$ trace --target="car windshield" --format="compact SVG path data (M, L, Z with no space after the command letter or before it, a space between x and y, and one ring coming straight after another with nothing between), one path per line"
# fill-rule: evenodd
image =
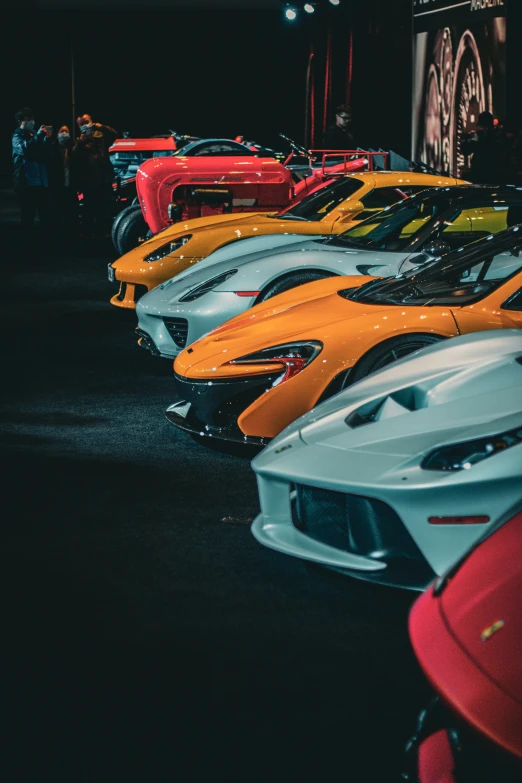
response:
M435 225L437 219L450 205L450 193L445 192L426 195L421 194L416 195L383 210L365 220L358 225L337 236L328 239L329 244L384 251L393 251L397 252L406 251L416 242L421 232L428 227Z
M340 204L361 189L364 183L363 179L347 177L325 186L307 196L297 204L287 208L272 217L277 219L315 221L319 221L325 217Z
M522 226L516 226L495 236L491 235L468 246L426 263L422 267L410 270L402 275L371 281L354 291L349 289L338 293L345 298L370 304L389 304L417 306L439 305L444 306L460 306L478 301L493 291L514 275L522 271Z
M246 146L237 142L225 140L207 140L205 141L198 141L190 142L177 149L174 154L181 157L190 156L209 156L222 157L239 156L243 157L248 156L252 157L258 154L255 150L251 150Z

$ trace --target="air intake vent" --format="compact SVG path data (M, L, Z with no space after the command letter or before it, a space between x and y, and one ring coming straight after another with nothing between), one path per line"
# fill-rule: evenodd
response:
M186 346L188 334L188 323L187 319L179 318L164 318L163 320L166 328L178 348L183 348Z
M416 410L415 397L412 389L404 389L393 394L370 402L349 414L344 422L353 429L378 421L403 415Z

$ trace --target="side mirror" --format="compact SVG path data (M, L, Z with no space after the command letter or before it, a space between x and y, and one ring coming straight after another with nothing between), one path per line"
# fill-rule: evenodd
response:
M423 248L423 253L427 254L434 257L438 257L448 253L451 249L450 245L446 242L442 240L428 240L427 244Z
M359 201L352 201L349 207L344 207L344 213L339 219L340 223L350 222L359 219L364 219L358 216L364 211L364 205Z
M432 256L425 252L421 252L404 260L400 265L398 269L398 273L401 274L405 272L421 266L426 263L433 260Z

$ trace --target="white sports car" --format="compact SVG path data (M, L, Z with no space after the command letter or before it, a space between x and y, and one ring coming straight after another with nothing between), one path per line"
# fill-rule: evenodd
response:
M246 240L221 248L196 265L157 287L141 298L137 304L138 334L142 346L163 357L174 358L186 347L213 329L256 304L301 284L329 276L370 274L383 277L403 272L429 259L520 222L522 218L522 191L512 187L460 186L425 190L365 220L345 233L331 237L267 236Z
M359 382L298 419L269 444L253 461L259 488L261 512L252 525L252 533L263 545L366 580L413 589L423 589L435 576L443 574L478 538L522 497L522 332L511 329L473 333L426 348Z

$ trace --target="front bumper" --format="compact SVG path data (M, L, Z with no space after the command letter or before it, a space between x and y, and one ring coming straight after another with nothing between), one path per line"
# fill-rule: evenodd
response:
M182 430L196 436L213 438L233 443L263 447L267 444L268 440L263 438L257 438L245 435L233 427L227 428L213 428L208 425L203 425L192 414L190 403L183 400L170 406L166 412L166 416L170 423Z
M119 290L110 300L111 304L117 307L129 309L135 309L138 301L143 296L150 291L148 286L141 284L124 282L115 280L115 282L119 282Z
M265 546L366 580L422 591L432 579L452 566L519 497L516 477L501 481L494 476L478 483L469 474L456 476L436 475L421 469L415 458L361 449L341 449L319 444L305 444L297 430L274 441L252 462L258 483L261 513L253 523L252 534ZM428 517L469 516L488 515L491 522L483 524L430 524Z
M247 310L254 303L254 297L241 297L232 292L212 292L198 299L187 303L174 302L170 304L163 301L156 301L156 294L152 295L154 301L142 301L137 309L139 329L149 335L162 357L174 359L184 348L199 339L205 334L229 319Z
M251 528L254 537L263 545L281 552L313 562L347 575L382 584L422 591L433 579L435 575L391 507L374 498L346 493L334 492L306 485L288 484L278 487L279 500L277 516L265 513L262 500L262 511L254 521Z
M223 440L263 446L269 442L270 438L247 436L240 429L237 422L241 413L272 385L281 373L266 374L230 380L196 381L181 376L175 373L175 381L178 393L184 402L170 406L166 413L168 420L182 429L198 435L217 438Z

